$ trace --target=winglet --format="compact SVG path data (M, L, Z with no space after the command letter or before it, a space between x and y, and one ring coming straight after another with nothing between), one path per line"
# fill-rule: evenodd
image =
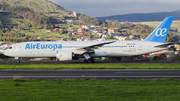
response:
M170 17L165 18L163 22L148 36L144 41L158 42L163 43L164 43L168 33L170 27L173 20L174 16L170 16Z

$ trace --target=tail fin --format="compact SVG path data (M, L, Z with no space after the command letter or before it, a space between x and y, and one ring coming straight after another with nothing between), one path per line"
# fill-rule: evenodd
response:
M148 36L144 41L145 41L157 42L164 43L168 33L170 27L173 20L174 16L169 17L165 18L163 22Z

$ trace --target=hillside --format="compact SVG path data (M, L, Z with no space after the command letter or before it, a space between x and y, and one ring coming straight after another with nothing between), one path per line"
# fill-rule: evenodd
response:
M9 5L14 7L21 6L31 8L36 12L46 14L44 15L48 15L48 13L64 14L68 14L73 11L70 11L66 9L65 9L62 7L51 2L47 0L0 0L1 4L4 3L9 4Z
M165 12L153 13L138 13L128 14L122 15L118 15L103 17L95 17L99 19L97 20L104 21L107 19L112 20L117 20L121 22L127 21L134 22L139 22L154 21L163 21L161 20L168 16L175 16L174 20L180 20L180 10L176 10L178 11L169 12Z
M95 18L89 17L83 14L81 14L77 13L76 15L72 15L72 11L66 9L49 1L45 0L0 0L0 40L3 41L8 41L19 42L24 41L45 40L61 40L67 37L68 35L67 31L68 32L75 30L73 29L78 29L80 24L99 25L99 21ZM73 21L77 26L71 26L71 25L65 22L69 21L69 20ZM55 28L60 28L62 31L58 33L51 31ZM37 39L37 37L39 37L42 39ZM71 27L68 29L66 28Z
M149 35L153 29L153 25L152 28L147 25L143 24L137 24L129 22L125 22L123 23L116 21L108 20L104 22L99 22L98 19L81 14L66 9L60 6L46 0L0 0L0 41L5 42L10 42L12 43L28 41L47 41L52 40L50 41L59 40L70 40L77 41L75 40L87 41L99 39L103 34L105 38L109 40L113 40L116 38L108 34L108 30L113 28L114 32L116 32L120 33L129 39L130 39L129 36L132 35L138 40L143 39ZM179 39L174 40L174 38L176 34L170 32L168 37L167 40L169 42L174 42L178 43ZM79 28L83 26L85 27L83 28Z
M0 6L0 7L3 11L10 12L15 8L24 8L28 9L27 8L33 11L37 14L43 15L50 18L50 20L53 19L51 22L52 24L52 21L57 22L55 21L54 20L66 18L67 19L81 20L85 23L93 24L93 23L98 25L99 23L99 21L95 18L87 16L83 14L77 13L76 15L80 16L77 18L73 16L72 17L72 13L73 11L68 10L58 5L47 0L5 0L7 1L3 0L0 0L0 4L3 6ZM87 20L90 20L88 19L92 20L91 23L87 22ZM17 13L16 10L15 13Z

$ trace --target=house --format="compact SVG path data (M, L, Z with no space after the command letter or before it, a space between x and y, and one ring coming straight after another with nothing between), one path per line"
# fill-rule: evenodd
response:
M4 46L0 46L0 51L5 49L5 47Z
M108 38L106 37L108 36L103 33L101 33L100 37L99 35L100 39Z
M67 23L69 24L73 24L75 22L71 20L68 20Z
M0 43L0 52L2 53L10 46L9 43Z
M75 40L79 41L83 41L83 38L78 38Z
M102 35L102 33L96 33L100 38Z
M99 32L95 30L94 32L93 30L93 33L97 33Z
M119 33L110 33L109 35L113 37L114 36L121 36L123 34Z
M93 32L89 31L88 32L84 32L84 33L88 33L89 34Z
M35 35L30 35L31 38L35 38L37 36Z
M72 14L72 16L77 16L77 12L73 11Z
M3 46L8 47L9 45L9 43L0 43L0 46Z
M175 50L179 50L179 45L178 44L174 44L174 47L177 49Z
M89 27L85 25L81 26L81 27L87 30L89 30Z
M55 28L53 31L55 32L59 32L60 31L59 28Z
M123 36L112 36L118 40L123 41L127 39L127 37Z
M52 32L50 30L46 30L48 32Z
M102 38L107 38L107 35L106 34L102 34Z
M85 38L84 41L93 41L89 38Z
M89 27L92 29L96 28L96 26L93 26L93 25Z
M77 33L82 34L84 33L85 29L81 27L80 26L80 30L79 28Z
M76 35L77 34L73 32L72 35Z
M111 35L109 34L114 33L114 29L108 29L108 34Z
M100 33L102 33L102 30L98 28L95 30Z
M129 38L130 39L132 40L134 37L134 35L130 35Z

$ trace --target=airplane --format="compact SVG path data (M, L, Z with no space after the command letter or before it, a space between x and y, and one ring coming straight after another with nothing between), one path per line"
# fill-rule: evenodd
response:
M171 48L173 45L173 43L164 43L166 38L168 34L169 29L173 20L174 16L169 16L171 17L166 17L160 25L144 40L140 41L43 41L27 42L23 42L15 44L14 44L7 49L4 53L7 56L11 57L15 57L16 60L17 58L17 62L20 63L20 59L18 58L27 57L55 57L57 60L62 61L72 60L76 60L80 58L85 58L83 62L86 63L93 63L95 62L94 58L99 57L119 57L136 56L146 54L163 50Z

